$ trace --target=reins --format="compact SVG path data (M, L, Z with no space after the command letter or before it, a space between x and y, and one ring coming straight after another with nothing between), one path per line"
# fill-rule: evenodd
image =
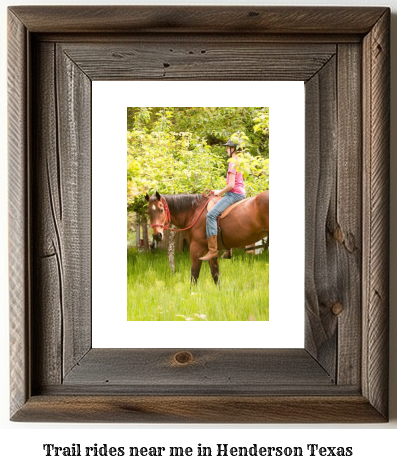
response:
M194 221L191 225L185 228L179 229L171 229L171 231L179 232L180 231L185 231L193 227L196 223L203 212L205 208L206 208L210 201L209 196L213 195L213 191L207 189L203 191L203 196L208 199ZM164 231L168 229L171 222L171 217L169 208L167 203L164 197L161 197L161 202L162 202L166 212L167 220L162 224L155 224L151 225L152 228L156 226L164 227ZM205 193L208 192L207 194Z

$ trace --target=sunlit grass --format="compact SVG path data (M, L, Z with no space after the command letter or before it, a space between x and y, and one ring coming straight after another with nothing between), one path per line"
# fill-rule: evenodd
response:
M220 259L220 286L216 286L212 280L208 262L203 263L197 285L190 287L190 256L188 252L175 254L176 274L172 273L168 263L167 253L162 251L154 253L138 252L134 249L130 249L127 254L127 319L134 321L209 321L269 321L269 277L268 252L257 255L234 249L232 260Z

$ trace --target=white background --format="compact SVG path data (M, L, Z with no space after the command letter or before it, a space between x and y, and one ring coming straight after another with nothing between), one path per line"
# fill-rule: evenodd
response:
M93 347L134 348L173 348L182 346L192 348L302 348L304 343L304 82L250 82L249 86L244 82L107 82L97 81L92 83L93 103L92 221L93 333ZM272 237L270 255L270 322L126 322L126 243L125 222L126 121L126 106L235 106L270 106L270 171L271 189L270 220ZM287 267L283 260L286 255L291 261ZM221 270L227 270L227 263L221 263ZM201 271L209 270L206 262ZM106 259L106 271L102 269ZM285 296L286 286L289 294Z
M295 425L281 426L263 425L251 426L215 425L199 426L145 425L89 424L85 425L69 424L20 424L8 422L8 312L7 259L7 203L6 120L6 6L13 4L62 4L57 0L25 2L1 2L1 77L1 108L0 121L1 130L0 187L1 203L0 302L0 346L1 352L0 373L1 383L0 398L1 468L54 470L87 469L87 465L94 465L96 470L107 470L112 465L121 471L135 469L149 469L153 464L164 469L202 469L203 458L157 459L150 463L144 459L131 462L132 458L56 458L43 457L42 443L54 443L60 446L78 442L85 446L107 443L111 446L151 445L164 446L170 445L195 447L198 442L208 446L223 443L240 446L256 443L268 446L297 446L309 443L317 443L328 446L354 446L354 455L350 458L316 458L312 457L280 459L252 458L215 458L205 461L205 467L217 470L222 462L230 469L240 469L244 467L251 470L275 469L275 464L286 464L297 470L312 470L358 469L362 470L385 469L396 469L395 446L397 442L397 321L396 315L397 301L396 281L397 263L396 243L397 237L397 166L394 157L397 152L396 88L397 84L396 68L397 54L397 0L362 0L358 1L340 0L334 3L324 0L302 2L303 5L379 5L392 7L392 39L391 114L392 119L391 138L391 279L390 301L391 323L390 382L390 423L383 425ZM263 5L267 2L220 1L216 4L251 5ZM274 0L270 4L289 5L290 1ZM85 0L86 4L109 4L110 0L92 2ZM189 4L188 2L162 2L158 0L156 4ZM210 2L197 1L190 4L214 4ZM81 4L81 1L70 1L64 4ZM151 4L142 0L138 4Z

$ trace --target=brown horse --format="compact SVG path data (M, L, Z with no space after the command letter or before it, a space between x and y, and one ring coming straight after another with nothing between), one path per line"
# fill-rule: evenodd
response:
M208 249L206 234L206 206L211 198L203 195L161 195L157 192L151 198L147 193L145 197L148 202L148 210L154 239L161 242L165 231L171 223L180 230L184 230L190 245L191 267L191 283L196 283L199 276L202 262L199 258L203 256ZM265 191L237 205L228 216L220 220L223 244L228 248L244 247L260 240L267 236L269 232L269 191ZM216 284L219 280L219 262L217 258L209 261L212 276Z

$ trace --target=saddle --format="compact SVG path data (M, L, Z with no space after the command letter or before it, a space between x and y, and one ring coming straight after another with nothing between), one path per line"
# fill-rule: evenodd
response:
M244 203L253 198L254 197L245 198L231 205L222 213L218 216L217 221L217 228L218 232L217 237L218 248L228 250L231 248L226 247L223 241L222 232L220 224L220 219L224 218L237 206ZM214 207L214 205L222 198L218 196L214 196L210 201L207 206L207 213Z
M220 214L219 219L223 219L224 218L237 206L244 203L253 198L254 197L249 197L251 198L245 198L229 206L224 212ZM214 206L214 205L222 198L218 196L214 196L210 201L207 206L207 212L209 212Z

